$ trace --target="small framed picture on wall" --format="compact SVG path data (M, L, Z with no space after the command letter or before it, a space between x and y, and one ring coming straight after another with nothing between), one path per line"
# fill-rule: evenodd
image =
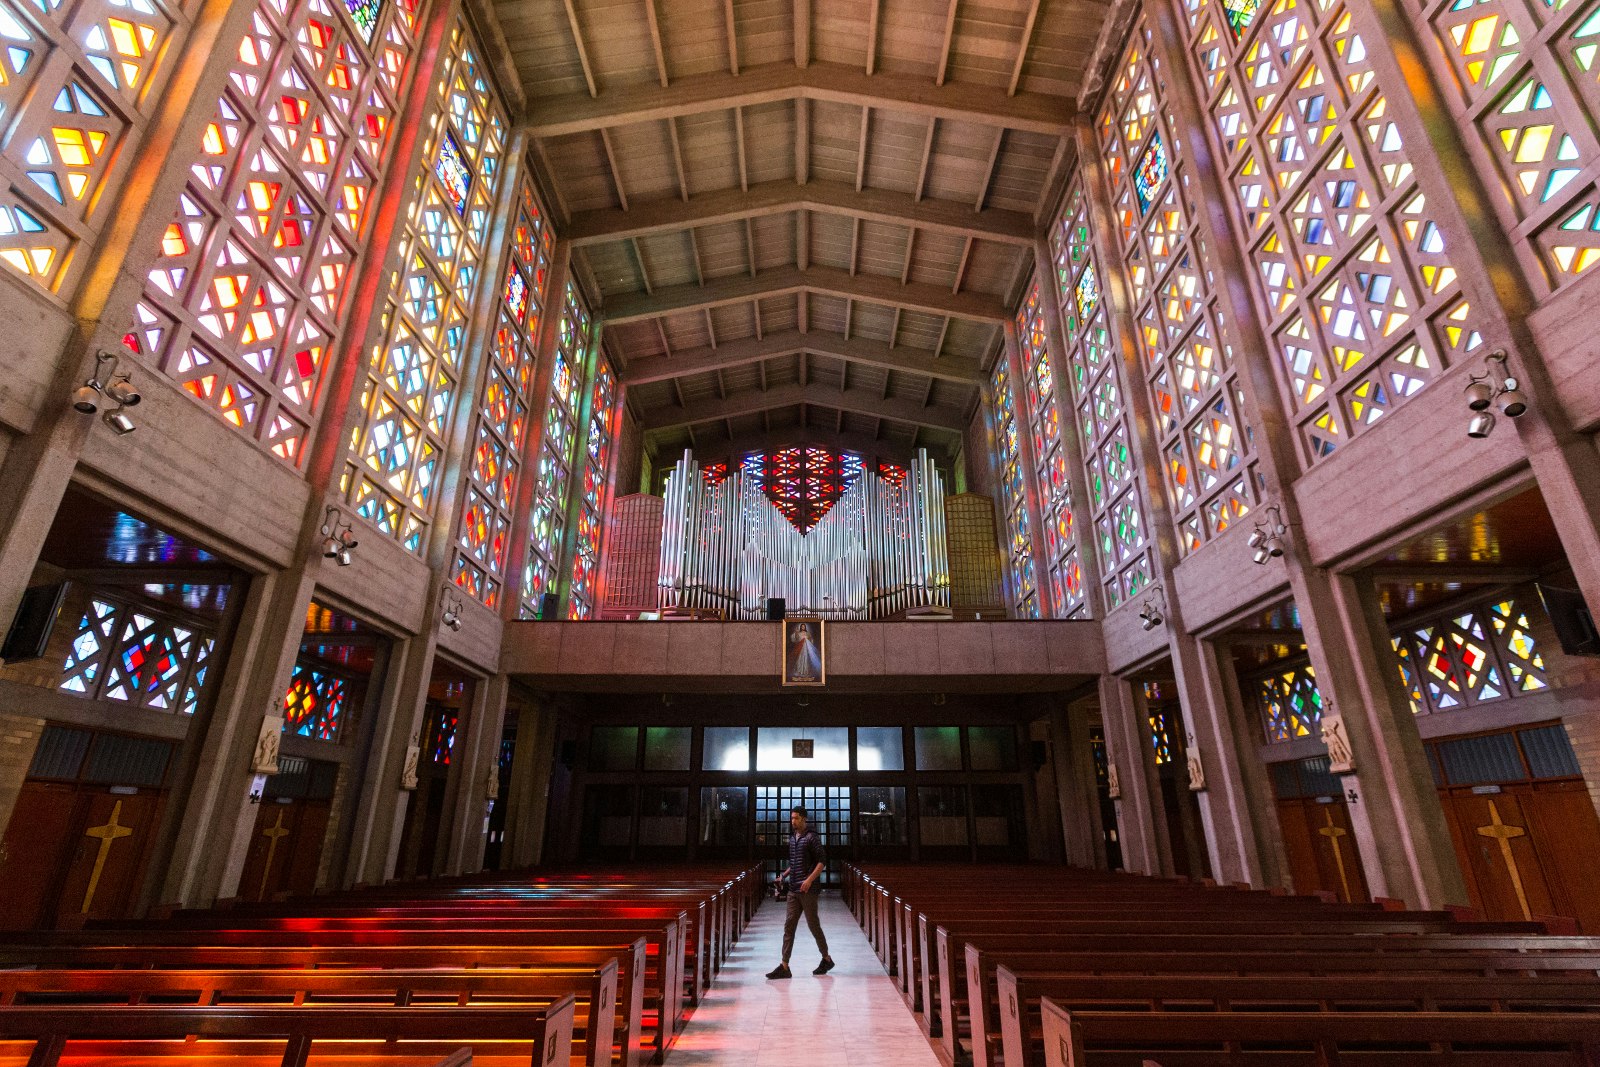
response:
M825 686L826 664L826 651L824 621L817 617L789 617L781 621L780 664L780 677L782 686Z

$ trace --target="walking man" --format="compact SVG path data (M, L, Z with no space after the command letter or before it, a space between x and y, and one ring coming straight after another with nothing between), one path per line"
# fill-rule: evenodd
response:
M826 858L822 840L816 832L808 829L806 808L798 805L791 810L791 833L788 843L788 866L780 876L789 886L782 950L782 960L778 967L766 975L767 979L787 979L792 977L789 963L800 915L804 913L809 928L823 957L812 974L824 975L834 967L818 915L818 904L821 888L818 882L824 869Z

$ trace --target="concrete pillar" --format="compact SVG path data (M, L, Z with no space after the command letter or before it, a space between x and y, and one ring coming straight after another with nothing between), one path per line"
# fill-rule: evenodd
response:
M1115 768L1120 795L1115 801L1124 865L1128 871L1153 875L1171 875L1172 868L1167 841L1165 814L1160 802L1159 784L1130 683L1112 673L1100 677L1101 712L1105 731L1108 759Z
M457 772L452 776L445 816L449 834L443 874L451 875L472 873L482 869L488 822L488 779L492 774L498 783L499 749L509 682L505 675L497 675L475 684L470 712L458 729L452 762Z
M540 863L544 856L551 767L555 752L556 732L556 713L539 701L526 701L519 704L517 739L513 758L506 824L503 866L509 868L529 867Z
M1052 709L1049 718L1049 729L1057 804L1055 813L1061 824L1066 863L1074 866L1088 868L1105 868L1106 859L1099 814L1099 802L1087 730L1086 711L1081 701L1069 707Z

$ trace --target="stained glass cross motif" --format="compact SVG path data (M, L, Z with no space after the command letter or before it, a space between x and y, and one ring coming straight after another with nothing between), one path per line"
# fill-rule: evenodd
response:
M472 181L472 172L453 133L446 129L441 139L435 163L435 171L447 196L458 215L464 214Z

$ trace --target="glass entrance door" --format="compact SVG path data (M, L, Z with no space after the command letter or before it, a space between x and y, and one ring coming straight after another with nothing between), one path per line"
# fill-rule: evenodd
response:
M846 785L797 784L757 785L756 790L758 840L766 878L769 884L787 864L787 847L790 811L797 803L807 808L809 825L821 835L831 860L822 878L825 887L837 887L841 861L850 858L852 821L850 788Z

